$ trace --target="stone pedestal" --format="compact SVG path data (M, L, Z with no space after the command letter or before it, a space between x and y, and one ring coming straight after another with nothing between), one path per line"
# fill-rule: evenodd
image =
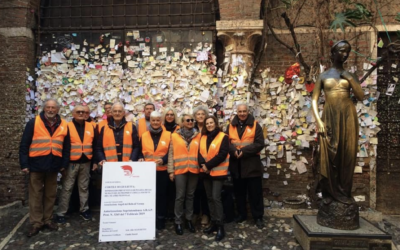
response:
M360 218L360 227L355 230L341 230L324 227L318 224L316 216L294 215L293 218L293 231L297 240L304 250L392 250L392 237L381 230L363 218Z

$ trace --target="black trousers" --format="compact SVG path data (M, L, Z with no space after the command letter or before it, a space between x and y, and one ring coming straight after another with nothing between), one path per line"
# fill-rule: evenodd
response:
M233 179L233 183L236 202L236 206L238 214L242 216L243 218L247 218L247 212L246 205L247 195L249 198L250 208L254 220L263 218L264 212L263 198L262 181L262 177L253 177L251 178L245 178Z
M195 193L194 194L194 200L193 204L194 210L194 214L198 215L202 214L207 216L210 217L210 210L209 210L207 194L204 185L204 176L199 175L199 178Z
M156 174L156 219L165 219L167 214L167 194L168 188L169 176L167 171L157 171Z

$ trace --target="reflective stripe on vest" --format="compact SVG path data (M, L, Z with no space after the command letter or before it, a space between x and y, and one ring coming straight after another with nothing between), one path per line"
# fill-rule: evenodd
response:
M246 126L245 130L240 140L237 130L237 127L230 125L229 126L229 135L230 143L231 143L238 149L240 149L244 147L253 143L255 138L256 126L257 122L255 121L253 125L253 127Z
M113 129L112 129L107 125L108 126L104 126L103 143L103 148L106 158L107 161L115 162L118 161L117 146L115 140L114 133ZM133 146L132 137L132 126L133 126L131 122L129 122L125 124L123 132L124 133L123 138L122 157L122 161L125 162L129 161L132 151Z
M175 173L175 175L183 174L189 171L190 173L198 174L199 172L198 160L197 155L198 157L199 144L201 136L199 132L194 139L193 138L189 146L189 150L186 146L186 143L179 133L172 133L171 137L173 148L173 162Z
M138 129L138 135L140 139L141 137L143 134L143 133L147 131L147 127L146 120L145 118L141 118L140 120L139 118Z
M202 155L206 162L218 155L221 145L225 135L223 132L219 132L218 134L211 143L207 153L207 137L208 136L204 135L201 137L200 146L200 154ZM228 174L229 160L229 154L227 154L226 159L221 163L217 166L211 169L210 174L212 176L225 176Z
M142 136L141 141L142 147L142 151L144 158L145 161L155 161L165 156L168 152L171 137L171 133L167 131L163 130L156 150L154 150L154 144L153 140L149 131L146 131ZM164 165L157 165L156 169L158 170L156 171L163 171L167 170L167 163L164 163Z
M63 141L68 132L67 122L62 119L60 124L54 132L51 137L50 134L40 116L36 116L35 120L34 131L32 142L29 149L29 157L33 157L44 156L48 155L51 153L55 156L62 157Z
M85 154L88 159L92 159L93 149L92 151L92 146L94 135L94 129L92 124L88 122L85 122L85 127L84 131L83 142L81 140L74 123L72 121L68 123L68 127L70 132L71 143L70 160L73 161L79 160L81 158L82 154Z

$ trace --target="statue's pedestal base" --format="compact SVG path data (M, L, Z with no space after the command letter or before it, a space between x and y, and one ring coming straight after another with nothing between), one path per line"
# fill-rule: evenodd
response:
M360 227L355 230L341 230L324 227L318 224L316 216L294 215L293 218L293 231L297 240L304 250L373 250L392 250L392 237L361 217L360 220Z

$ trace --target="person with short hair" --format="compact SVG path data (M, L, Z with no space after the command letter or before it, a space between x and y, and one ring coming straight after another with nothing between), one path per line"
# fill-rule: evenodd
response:
M138 135L140 139L142 135L142 134L148 130L150 126L150 116L151 112L155 111L155 105L152 103L146 103L144 109L144 113L145 117L141 118L142 119L137 120L136 125L138 129Z
M114 104L110 102L106 102L104 105L105 114L107 118L99 122L97 127L99 134L101 130L105 125L109 124L108 123L108 119L113 116L112 115L111 109L113 105Z
M119 162L138 161L140 149L139 140L137 134L136 126L131 122L127 122L125 118L125 111L123 103L114 103L111 109L112 116L109 120L108 124L101 129L97 143L96 154L98 163L101 167L106 161L113 162Z
M203 172L199 174L204 176L203 180L208 200L208 205L210 210L211 222L209 226L202 233L210 234L214 232L217 232L215 239L217 241L221 241L225 236L224 224L223 223L224 218L223 207L221 197L222 188L225 180L228 174L229 160L229 139L227 135L221 131L218 125L218 119L214 116L209 116L205 121L205 127L202 131L202 136L200 142L200 148L198 156L199 165L203 170Z
M27 174L29 173L29 214L31 227L28 232L27 236L30 237L36 235L44 228L54 231L58 230L58 226L52 222L54 203L55 205L57 186L57 178L58 172L68 167L70 155L70 142L67 122L61 118L58 114L60 107L56 100L49 99L44 102L44 110L37 116L28 122L23 133L19 150L19 158L22 171Z
M69 167L64 170L62 181L62 190L59 199L59 204L56 212L57 216L56 221L62 224L66 223L65 215L68 210L71 195L74 187L75 181L77 182L79 192L80 208L80 216L85 220L91 220L91 215L89 211L88 199L89 195L88 190L89 187L91 159L93 158L93 145L96 145L96 134L94 126L85 120L85 113L87 110L85 106L77 104L72 112L73 117L72 121L68 123L68 130L69 128L71 146Z
M185 213L186 221L186 225L190 232L196 232L195 228L192 222L193 212L193 202L194 192L197 185L199 169L198 162L198 153L200 137L200 133L194 128L194 119L192 115L187 114L183 114L181 118L181 128L171 135L171 140L168 158L168 172L171 181L175 181L176 187L175 212L175 230L176 234L181 235L183 234L183 227L182 227L184 211L184 202L186 197L186 203L185 201L186 209Z
M96 129L97 125L95 121L90 117L90 112L91 112L89 107L86 105L82 107L84 107L85 114L84 112L85 121L88 122Z
M262 182L263 168L260 157L260 152L264 147L264 139L263 132L261 127L251 114L249 114L248 104L242 103L237 106L237 113L226 130L230 140L229 152L230 152L229 170L233 178L234 191L236 200L236 206L239 214L236 220L237 224L247 219L247 211L246 200L248 195L252 215L257 227L261 229L264 227L263 218L264 212L263 197Z
M169 144L170 146L171 133L162 129L162 117L160 113L154 110L150 115L150 125L149 130L143 133L141 140L141 151L144 161L152 161L156 163L156 211L156 227L159 231L165 229L165 220L167 213L167 192L169 179L167 169Z

